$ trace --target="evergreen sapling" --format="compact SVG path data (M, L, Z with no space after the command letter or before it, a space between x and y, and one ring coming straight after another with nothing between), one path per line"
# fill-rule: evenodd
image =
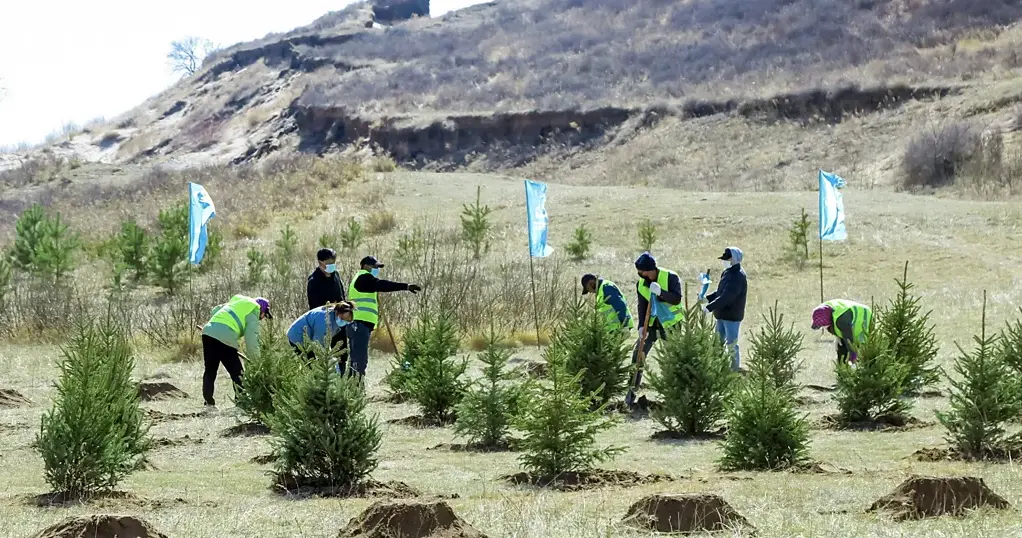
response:
M492 211L490 207L481 204L481 186L477 186L477 197L474 205L464 205L461 215L462 231L462 237L472 247L473 259L479 260L482 254L489 251L488 233L492 225L489 220L489 216Z
M786 328L783 322L783 314L779 314L776 302L764 317L765 325L751 337L751 358L748 362L750 374L761 373L777 387L797 392L796 376L802 367L802 362L797 359L803 345L803 335L794 329L794 324Z
M866 340L858 345L858 359L854 364L835 360L837 383L835 398L838 404L840 422L845 425L864 422L882 421L900 426L907 418L907 414L911 407L911 401L905 398L907 373L908 367L896 358L884 333L880 331L873 331Z
M891 347L894 358L906 367L905 389L909 393L917 393L937 383L940 377L939 368L933 364L938 352L938 348L934 326L929 320L930 312L923 313L920 304L920 297L911 294L913 286L907 279L908 262L906 262L903 277L896 281L899 291L888 307L881 310L878 314L879 321L873 333L881 332Z
M508 446L508 436L512 418L517 415L526 386L519 382L520 373L508 369L508 363L511 353L492 329L485 348L479 359L484 365L482 379L475 380L469 385L461 402L456 409L457 420L455 424L455 434L467 437L470 445L487 448L503 448Z
M260 352L258 357L250 357L246 361L243 386L236 388L235 405L245 414L260 424L267 425L275 410L275 406L283 395L294 389L302 373L304 358L298 358L286 340L273 331L267 331L260 337Z
M581 374L582 392L595 394L594 405L603 405L612 399L623 395L628 386L630 369L629 364L630 350L627 343L628 335L626 331L617 326L608 325L602 313L580 300L568 304L563 325L551 344L560 347L563 351L565 366L571 375Z
M421 354L408 369L407 388L410 397L418 403L425 421L429 423L439 425L454 422L453 410L464 394L465 384L462 377L467 369L467 360L455 358L458 347L458 338L457 329L453 321L448 316L434 316L429 322L426 334L425 346L421 349Z

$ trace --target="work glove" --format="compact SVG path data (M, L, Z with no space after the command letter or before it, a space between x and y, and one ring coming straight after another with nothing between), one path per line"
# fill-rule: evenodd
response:
M642 339L645 333L646 329L645 327L640 327L638 330L638 334L640 339Z
M657 296L661 295L662 289L658 283L654 282L650 284L650 289L651 293Z
M415 284L411 284L407 287L409 291L414 294L422 290L421 286Z
M709 314L710 312L707 305L705 305L702 307L702 311L706 314Z
M857 362L857 353L855 352L850 352L849 356L849 360L852 364Z

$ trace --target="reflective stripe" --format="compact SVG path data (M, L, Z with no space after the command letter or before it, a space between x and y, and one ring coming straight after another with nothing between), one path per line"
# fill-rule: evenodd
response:
M619 319L617 311L606 300L605 287L617 289L616 284L608 280L601 280L597 293L596 302L597 310L605 316L607 325L631 328L633 325L630 313L626 312L625 319L623 323Z
M228 310L228 312L232 317L237 324L237 325L241 332L244 332L244 328L245 326L244 324L238 316L233 310Z
M258 311L260 307L253 298L241 295L235 295L225 304L221 308L217 313L212 316L210 322L220 323L232 329L239 337L245 333L246 327L244 320L250 314L254 311Z

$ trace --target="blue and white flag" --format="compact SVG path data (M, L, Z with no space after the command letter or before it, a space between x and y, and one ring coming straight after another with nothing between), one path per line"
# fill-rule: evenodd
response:
M547 185L545 183L525 180L527 216L530 256L535 257L546 257L553 253L553 248L547 244L548 226L548 217L545 207Z
M658 300L655 294L650 293L650 300L652 316L657 318L662 324L669 321L673 320L675 317L674 313L670 310L669 306Z
M203 186L189 182L189 263L196 265L200 263L204 255L208 240L207 225L208 221L215 216L215 208L213 202Z
M843 198L839 190L846 185L845 180L834 174L825 172L821 169L819 173L819 234L821 240L836 241L844 241L847 237L843 204Z

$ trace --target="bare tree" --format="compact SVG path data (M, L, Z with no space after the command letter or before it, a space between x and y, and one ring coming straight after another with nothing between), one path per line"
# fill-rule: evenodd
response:
M187 37L181 40L171 42L171 49L167 56L172 68L174 72L183 72L187 75L191 75L197 71L205 57L218 49L210 40L197 37Z

